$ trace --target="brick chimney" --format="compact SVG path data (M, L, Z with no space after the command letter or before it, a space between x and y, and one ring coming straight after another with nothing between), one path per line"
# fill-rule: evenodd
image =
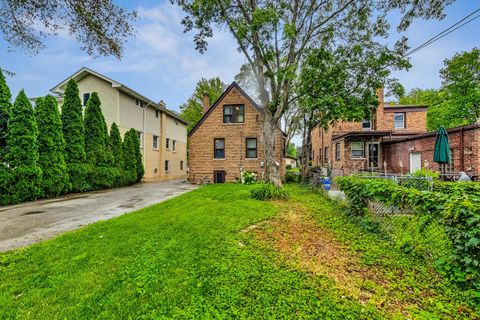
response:
M384 98L384 89L383 87L381 88L377 88L376 90L376 94L378 98L378 106L376 112L376 121L375 130L386 130L385 126L384 117L384 107L385 103Z
M204 92L203 94L203 98L202 102L203 106L203 114L204 114L209 110L210 106L210 101L209 96L207 92Z

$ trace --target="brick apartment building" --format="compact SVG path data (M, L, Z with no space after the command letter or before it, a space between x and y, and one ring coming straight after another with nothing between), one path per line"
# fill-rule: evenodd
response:
M312 166L330 166L336 175L347 175L357 171L378 170L384 169L383 164L387 156L383 146L384 141L411 137L426 132L426 106L392 105L385 104L383 90L378 90L379 105L371 119L367 119L361 122L340 122L325 130L316 127L312 132Z
M262 111L256 103L234 81L223 93L217 101L210 106L209 97L205 94L203 104L204 114L189 134L189 180L194 183L201 181L208 181L217 183L232 182L240 179L242 171L257 172L259 179L263 176L265 168L262 128ZM275 154L281 175L283 176L285 165L285 146L286 136L279 128L275 135Z
M361 122L341 122L325 130L318 128L312 129L312 166L331 167L334 175L347 175L360 171L386 171L390 173L408 173L424 168L440 172L439 164L433 162L433 153L436 136L436 132L427 132L426 123L427 106L389 105L385 103L383 90L378 90L379 105L372 118ZM479 177L480 163L479 151L480 147L480 128L478 124L448 129L451 152L452 163L445 168L446 172L452 174L463 171L473 178Z

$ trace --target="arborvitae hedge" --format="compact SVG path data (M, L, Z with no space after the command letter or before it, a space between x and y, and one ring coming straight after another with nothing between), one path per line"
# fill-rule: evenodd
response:
M39 159L38 163L42 171L42 181L43 197L54 197L59 195L66 190L68 183L68 177L64 154L65 143L62 130L62 124L59 113L57 103L55 98L50 95L46 97L37 99L35 113L39 134L37 140L38 145Z
M13 172L13 179L10 188L9 197L11 203L16 203L24 201L36 199L40 194L40 189L42 173L38 165L38 152L37 141L38 131L34 112L30 102L23 90L22 90L17 97L14 104L11 109L10 116L8 122L8 134L7 143L8 149L7 160Z
M135 183L137 179L136 160L135 151L136 145L135 141L138 141L137 132L133 129L132 129L125 133L124 140L122 145L123 159L123 180L126 185L130 184Z
M11 94L9 89L7 83L0 68L0 205L6 205L9 201L8 189L10 185L11 181L11 170L7 166L7 162L6 158L7 152L7 133L8 115L11 108Z
M82 107L82 103L79 94L79 90L75 81L72 78L67 84L63 101L61 118L62 122L64 138L66 142L65 149L65 159L69 176L69 182L68 189L74 192L85 191L90 188L86 180L89 166L86 164L86 160L84 138L84 125Z
M106 128L107 128L106 123L101 108L101 103L97 93L93 92L87 102L87 106L85 110L85 149L87 157L87 161L90 165L91 169L91 173L89 176L90 183L93 189L109 188L114 185L115 175L112 169L112 162L107 143L109 139Z
M137 133L134 129L129 129L133 132L136 139L134 139L135 150L136 166L136 174L137 174L136 178L136 182L140 182L144 175L144 169L142 156L140 148L140 140Z
M123 185L123 162L122 141L121 136L117 124L113 122L110 131L110 142L109 146L112 154L113 160L113 167L116 169L115 186L119 186Z

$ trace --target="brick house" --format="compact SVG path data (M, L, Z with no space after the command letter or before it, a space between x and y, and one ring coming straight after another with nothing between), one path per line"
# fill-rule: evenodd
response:
M385 104L383 89L377 91L379 105L372 117L361 122L340 122L326 130L319 128L312 129L312 152L311 157L313 166L331 167L334 175L347 175L357 171L384 170L384 162L387 157L383 142L412 137L427 132L426 125L427 106L393 105Z
M390 141L384 141L382 145L385 155L385 159L388 169L395 173L412 172L418 169L427 167L431 170L440 172L439 164L433 162L433 155L436 136L436 132L429 132L423 134ZM476 180L480 177L480 124L470 125L447 129L449 136L449 140L452 163L445 167L446 174L455 177L458 172L463 171L468 175Z
M241 171L248 171L257 173L260 180L264 175L265 168L264 153L264 147L262 131L262 111L255 101L244 92L237 83L233 82L222 94L217 101L210 106L209 97L205 95L203 101L204 115L189 133L189 179L193 184L203 180L217 183L237 181L241 176ZM275 134L275 153L280 173L283 177L285 165L285 146L286 136L279 128Z

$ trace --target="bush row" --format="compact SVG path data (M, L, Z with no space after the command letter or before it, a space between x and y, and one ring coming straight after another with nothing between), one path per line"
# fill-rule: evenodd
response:
M101 103L97 93L92 93L88 101L84 113L77 85L73 79L68 82L63 99L62 111L60 115L56 98L49 96L36 99L34 108L22 89L12 104L11 94L4 77L0 69L0 205L12 204L40 198L48 198L71 192L77 192L122 186L140 181L144 173L139 140L136 132L132 129L126 133L122 142L118 126L113 122L109 133L101 108Z
M340 177L336 179L337 186L345 193L349 202L349 214L362 215L368 211L368 201L376 201L402 208L408 207L412 209L423 224L435 221L440 223L444 228L445 232L452 244L452 252L443 266L455 280L473 285L479 295L480 287L480 198L479 193L469 193L470 189L478 191L477 185L470 183L438 183L434 191L420 191L416 189L399 186L387 179L367 179L356 177Z

